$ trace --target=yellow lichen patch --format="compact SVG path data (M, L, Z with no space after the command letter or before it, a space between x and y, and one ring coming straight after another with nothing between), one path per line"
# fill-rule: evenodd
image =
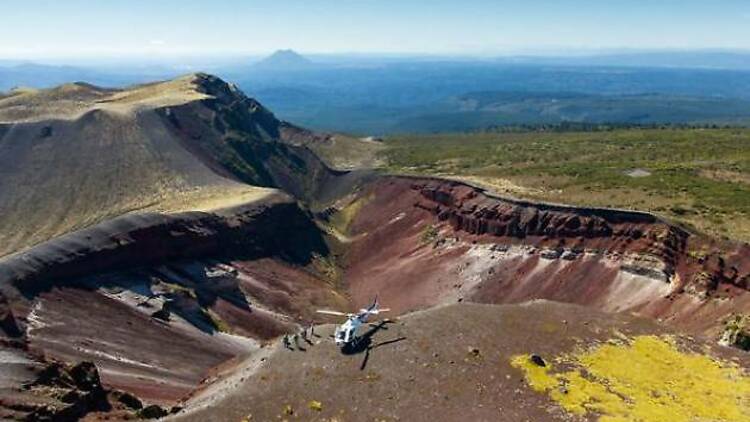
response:
M550 392L550 396L569 412L580 415L592 412L599 414L622 414L627 411L627 405L620 397L611 393L606 386L600 383L591 382L580 373L576 371L571 371L565 373L560 379L564 384L560 387Z
M672 339L653 336L639 336L626 343L611 342L590 350L559 358L560 365L571 369L557 372L550 364L544 367L534 364L526 354L512 358L511 365L522 370L530 387L539 392L545 392L566 411L577 415L596 414L601 422L645 421L662 422L720 421L741 422L750 421L750 378L735 364L717 360L705 355L680 351Z
M528 355L517 355L511 361L511 365L524 371L526 380L533 390L540 392L545 392L559 386L560 384L556 376L550 373L552 368L549 364L544 368L533 363Z

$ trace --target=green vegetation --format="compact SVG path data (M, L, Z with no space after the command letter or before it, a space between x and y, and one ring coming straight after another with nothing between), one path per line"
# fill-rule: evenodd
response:
M173 295L181 295L187 298L197 300L197 295L194 289L177 284L164 281L163 280L155 279L161 289L162 288L164 292Z
M343 135L330 136L325 142L308 142L306 145L311 149L328 165L333 168L344 170L353 169L363 167L375 167L382 164L378 159L377 153L386 147L381 142L364 138L355 138Z
M750 241L750 129L725 129L636 129L599 132L544 133L487 133L394 137L386 141L388 149L381 154L387 163L386 169L395 173L425 174L455 177L486 186L502 193L526 198L573 204L625 208L655 212L713 234Z
M313 253L313 260L312 262L314 267L332 286L337 287L342 276L341 271L335 256L324 256L317 253Z
M437 228L433 225L428 225L421 231L420 239L423 244L427 244L431 243L436 240L439 234Z
M750 315L732 315L725 323L725 328L720 342L726 345L733 346L746 351L750 351Z
M227 333L231 333L231 328L228 323L227 323L215 312L209 309L202 309L202 312L207 320L211 322L210 323L217 332Z
M341 233L348 234L351 227L350 227L355 217L370 198L365 197L363 198L359 198L350 202L340 209L332 218L331 222L334 229Z
M320 401L312 400L310 402L309 400L308 406L310 409L319 412L323 410L323 408L322 404Z

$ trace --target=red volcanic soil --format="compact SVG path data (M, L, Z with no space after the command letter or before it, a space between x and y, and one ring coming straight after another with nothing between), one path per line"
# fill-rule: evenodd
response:
M286 264L281 261L267 258L257 260L233 262L233 266L239 270L239 280L243 290L247 296L254 298L266 308L281 314L288 315L300 324L305 324L319 316L314 311L319 308L343 309L348 303L347 299L334 289L330 282L322 279L320 275L308 268L303 268Z
M212 266L202 262L188 262L147 272L93 276L69 287L55 288L38 296L28 317L27 332L29 347L49 359L76 362L86 360L95 362L99 368L105 385L133 393L147 401L172 406L196 387L209 375L210 369L237 356L245 356L257 351L262 342L296 330L299 325L312 320L314 308L343 308L346 302L324 282L303 268L268 259L235 261L232 265L238 272L236 277L206 280L201 271ZM151 317L152 313L161 308L160 298L148 299L159 292L160 284L153 284L156 278L165 283L193 289L198 299L181 298L178 307L173 307L171 319L167 322ZM222 327L210 326L202 308L221 321ZM216 332L220 329L229 330L231 334Z
M162 403L175 402L189 392L202 378L207 368L213 367L248 348L249 344L228 341L220 342L206 334L176 329L145 314L97 293L83 290L62 288L43 294L37 303L28 332L30 348L45 354L47 358L72 362L84 360L93 360L100 366L104 383L124 389L151 400Z
M683 328L716 336L726 318L736 310L750 309L750 293L747 289L750 260L749 245L715 242L646 213L599 209L586 209L531 203L500 198L463 183L433 179L386 177L371 184L358 195L365 201L350 225L352 242L347 255L345 281L355 305L364 305L376 294L398 313L450 302L466 300L488 303L513 303L539 298L585 305L608 311L631 311L669 321ZM434 227L437 233L427 240L424 234L428 227Z
M255 353L263 342L295 329L311 320L315 308L344 309L346 302L314 268L313 257L327 253L325 243L307 214L286 196L276 194L264 202L217 213L187 213L174 216L147 215L122 218L64 237L1 262L0 291L8 292L11 299L0 301L1 339L16 335L18 344L30 349L31 357L23 350L20 355L31 362L58 360L74 364L85 360L96 363L105 386L136 394L145 402L171 406L198 386L217 366L233 358ZM151 316L165 308L171 312L167 322ZM10 388L18 388L26 381L19 379ZM6 350L5 344L0 343L0 353Z
M466 396L485 369L480 366L454 366L470 343L501 357L525 348L552 352L540 343L524 343L527 334L537 332L536 319L552 324L552 319L595 318L603 330L631 319L631 312L670 323L672 328L717 339L728 315L750 309L748 245L716 242L648 214L615 210L574 208L503 199L462 183L432 179L383 176L352 190L362 179L351 178L331 186L330 197L339 198L315 223L311 214L283 195L275 195L265 202L216 213L188 213L171 216L145 215L116 220L62 238L5 260L2 288L9 298L0 302L1 340L31 349L15 353L36 364L35 356L72 363L91 361L98 366L104 386L136 394L146 402L172 406L188 398L192 407L209 406L211 412L187 413L196 420L230 420L246 416L250 396L255 417L275 419L288 403L304 415L304 400L322 401L326 409L317 416L336 416L351 410L423 421L438 414L458 417L458 403L476 399L477 406L466 415L490 420L501 413L520 418L551 418L538 397L515 410L489 397ZM358 309L377 295L394 316L458 302L509 304L541 299L584 305L588 309L548 304L530 311L523 307L456 306L428 312L446 316L432 332L427 321L409 329L396 326L387 333L411 339L408 344L394 343L393 363L406 352L408 365L437 365L442 369L431 374L415 372L424 382L406 378L394 366L357 374L359 358L344 360L341 378L330 364L338 359L328 341L307 351L311 360L285 361L275 339L312 321L333 322L315 314L315 309ZM506 370L480 389L512 398L514 389L505 380L516 375ZM351 215L344 233L325 234L321 229L334 224L338 207ZM0 365L15 377L7 392L28 381L17 365ZM636 332L662 332L668 329L639 319ZM567 335L551 340L554 347L570 346ZM605 334L579 327L581 339ZM422 330L442 339L463 333L447 342L423 338ZM472 375L473 385L455 381L461 373ZM504 309L502 321L494 319L488 309ZM491 336L481 330L485 323L497 327ZM152 317L168 310L168 322ZM375 394L360 405L355 398ZM355 387L344 393L339 389L354 382ZM266 373L263 358L274 362ZM442 382L463 387L445 390ZM435 400L425 399L425 391L436 394ZM372 356L386 355L379 346ZM408 320L422 321L420 312ZM397 396L404 406L393 408ZM432 400L445 404L432 409ZM395 383L372 381L395 378Z

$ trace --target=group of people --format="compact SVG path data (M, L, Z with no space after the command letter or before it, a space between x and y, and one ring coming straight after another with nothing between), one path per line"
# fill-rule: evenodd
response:
M283 338L283 344L285 348L291 350L295 350L295 348L299 350L303 350L303 348L300 344L300 338L306 343L310 345L314 345L312 339L315 337L314 324L315 323L311 322L308 326L304 327L298 332L292 335L285 334Z

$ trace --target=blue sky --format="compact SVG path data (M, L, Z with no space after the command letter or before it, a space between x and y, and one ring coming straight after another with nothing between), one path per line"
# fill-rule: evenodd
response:
M493 0L214 0L210 1L172 0L1 0L0 5L0 57L26 58L80 56L246 54L261 54L280 48L292 48L307 53L343 53L347 52L460 54L472 55L619 48L644 49L674 48L685 49L750 49L750 0L537 0L515 1Z

